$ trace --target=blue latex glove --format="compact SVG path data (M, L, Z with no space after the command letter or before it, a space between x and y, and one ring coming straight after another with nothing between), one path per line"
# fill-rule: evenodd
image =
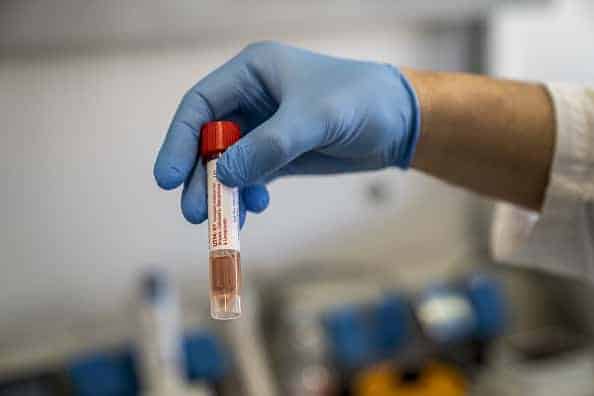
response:
M331 174L378 169L391 166L407 168L410 164L420 129L420 114L418 101L412 87L399 70L389 65L335 58L276 43L266 42L251 45L200 81L184 96L177 110L155 164L154 173L158 184L165 189L172 189L183 183L182 212L188 221L198 224L207 218L204 166L198 156L199 132L205 122L220 119L235 120L245 135L224 153L217 163L217 176L225 185L241 187L240 211L244 222L246 209L258 213L267 207L269 199L265 184L277 176L307 174Z

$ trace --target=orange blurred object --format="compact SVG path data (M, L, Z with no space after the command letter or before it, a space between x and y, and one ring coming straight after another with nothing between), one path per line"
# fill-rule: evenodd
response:
M354 395L359 396L462 396L467 394L468 384L463 374L453 367L438 363L430 363L412 378L408 378L399 368L389 363L385 363L366 370L357 377L354 384Z

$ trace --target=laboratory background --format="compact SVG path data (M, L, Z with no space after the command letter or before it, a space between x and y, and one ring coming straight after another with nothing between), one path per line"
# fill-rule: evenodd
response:
M250 215L241 235L243 316L233 321L215 321L209 316L207 227L186 223L179 210L180 191L164 193L153 180L153 163L174 111L187 88L253 41L274 40L329 54L434 70L474 72L509 78L586 83L594 81L594 2L589 0L303 1L5 0L0 3L0 171L2 183L0 238L0 395L54 396L215 395L271 396L276 395L545 395L594 396L594 289L591 284L530 269L512 262L495 262L488 252L494 202L413 171L387 170L353 175L288 178L272 182L270 208L260 215Z

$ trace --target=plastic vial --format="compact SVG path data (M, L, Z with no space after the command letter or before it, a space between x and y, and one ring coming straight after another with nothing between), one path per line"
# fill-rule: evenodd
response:
M145 274L141 283L139 307L140 330L138 348L141 385L145 395L167 394L182 388L184 384L183 375L185 371L185 365L182 356L182 330L180 320L180 305L177 289L174 283L165 272L153 270Z
M223 152L240 138L240 129L235 123L228 121L214 121L204 125L201 132L200 154L206 165L206 173L208 212L209 257L210 277L210 299L211 315L214 319L225 320L238 318L241 313L240 289L241 285L239 228L239 193L237 188L228 187L219 182L216 176L216 164L218 159Z

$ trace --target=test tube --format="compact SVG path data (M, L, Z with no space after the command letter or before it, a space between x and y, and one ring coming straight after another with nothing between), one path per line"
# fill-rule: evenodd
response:
M176 285L165 272L153 270L148 272L143 276L140 290L139 313L140 334L138 348L141 385L146 395L157 395L182 388L184 383L183 376L185 369L182 357L182 329L180 315L180 304Z
M241 285L239 227L239 195L238 188L224 186L216 177L216 165L218 159L226 149L240 139L240 128L234 123L230 121L213 121L205 124L202 129L201 136L200 154L206 165L206 173L208 213L209 258L210 280L210 307L211 315L214 319L225 320L238 318L241 313L240 289Z

